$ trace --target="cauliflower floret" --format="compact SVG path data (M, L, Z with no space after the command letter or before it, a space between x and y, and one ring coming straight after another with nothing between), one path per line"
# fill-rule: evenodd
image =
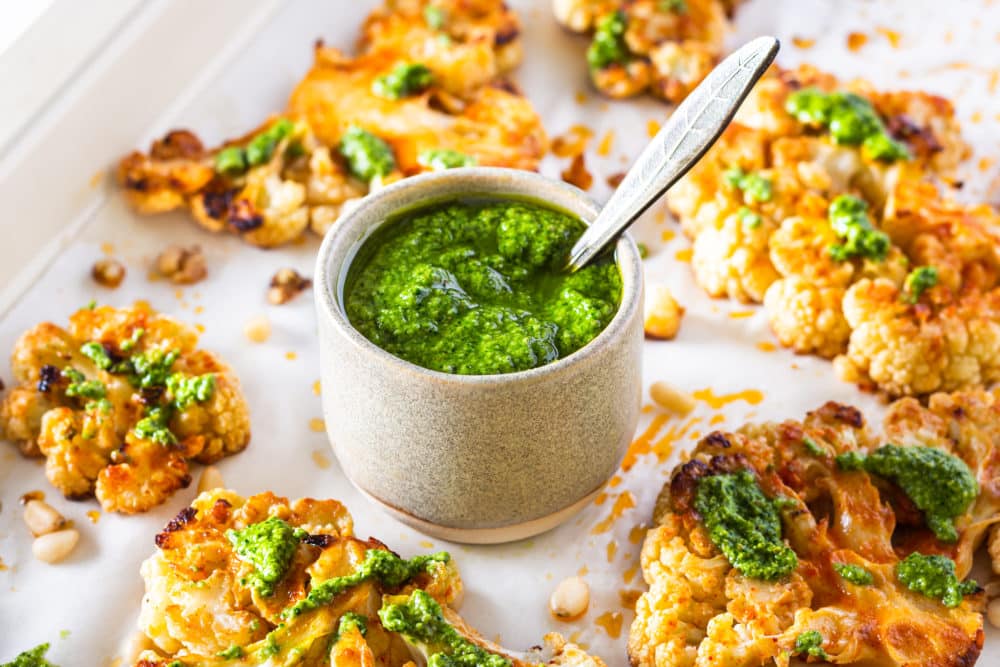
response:
M891 281L863 279L849 288L843 302L844 315L852 330L847 352L836 360L838 374L845 380L874 385L891 396L920 395L938 391L949 391L991 383L1000 379L1000 288L984 295L972 295L953 303L910 304L901 297L900 290ZM931 299L942 288L931 288Z
M772 227L759 216L751 219L755 222L747 223L748 217L739 211L729 214L719 229L705 229L696 237L693 245L692 264L696 280L713 297L729 296L743 302L761 302L767 289L779 276L768 255L768 241Z
M161 139L153 142L148 156L136 151L123 158L118 166L117 177L130 204L140 213L147 214L167 212L184 206L187 198L200 191L213 179L215 175L206 151L197 136L187 130L176 130L170 132Z
M651 92L655 95L675 104L681 102L708 74L716 64L719 52L718 47L691 40L680 42L665 42L650 51L650 59L653 67L650 84Z
M46 477L68 498L84 498L95 494L105 510L129 513L146 511L166 500L174 491L189 485L188 459L209 463L246 448L250 435L248 410L235 375L212 354L195 348L198 334L191 328L154 312L144 303L129 308L102 307L78 311L70 319L68 330L46 322L26 332L14 346L13 365L20 384L11 390L0 405L0 431L19 444L26 455L46 457Z

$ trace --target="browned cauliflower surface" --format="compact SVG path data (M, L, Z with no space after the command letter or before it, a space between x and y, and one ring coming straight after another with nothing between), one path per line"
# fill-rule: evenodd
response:
M600 92L614 98L632 97L647 91L671 103L679 103L708 73L723 55L723 39L730 28L729 15L738 3L717 0L552 0L556 20L570 31L593 34L587 57L591 80Z
M140 303L128 308L98 307L82 309L72 315L67 329L46 321L21 335L12 354L12 372L17 383L0 404L0 435L17 443L24 455L44 457L47 478L66 497L76 499L96 496L105 510L126 513L143 512L153 508L190 483L188 460L210 463L243 450L251 438L248 409L235 374L213 354L196 348L197 334L194 329L153 311L147 304Z
M175 130L153 143L148 153L135 151L120 160L117 178L134 210L145 215L187 208L197 222L211 231L228 231L259 247L275 247L291 242L308 230L322 235L337 218L345 205L373 189L406 175L470 164L535 169L548 144L537 113L504 76L521 61L519 17L499 0L388 0L364 22L357 57L317 44L313 68L294 89L285 112L246 135L209 150L188 130Z
M676 468L660 495L642 551L642 568L649 590L639 598L627 648L634 667L788 665L791 658L811 662L902 667L911 665L968 666L975 663L982 647L984 593L974 582L966 582L973 556L1000 513L1000 394L979 390L931 395L927 408L911 397L891 405L881 435L866 426L858 409L830 402L798 421L746 425L735 432L713 432L698 443L688 460ZM927 495L959 500L948 511L947 527L934 523L933 513L943 511ZM921 571L927 580L914 584L913 562L933 564L936 572ZM923 586L931 579L942 584L936 591ZM915 479L933 477L924 487Z
M403 560L375 538L361 540L353 536L353 522L345 506L334 500L299 499L294 502L267 492L245 498L225 489L202 493L155 537L157 550L140 568L147 587L138 624L153 646L138 657L136 667L223 665L386 666L412 665L419 654L447 659L455 649L421 644L386 611L394 605L419 604L425 622L453 628L480 657L475 664L525 667L530 663L512 656L482 638L451 609L462 594L462 583L453 561L445 552ZM604 667L604 663L554 634L545 638L553 653L551 664L579 667Z
M757 85L718 143L668 194L668 204L693 242L692 266L696 280L711 296L763 303L778 341L796 351L834 359L839 376L892 397L986 386L1000 378L1000 322L997 311L1000 268L1000 215L988 206L955 204L944 180L967 154L949 101L921 92L879 92L863 81L842 82L807 65L791 71L773 67ZM832 116L846 110L860 117L876 138L864 141L833 132Z

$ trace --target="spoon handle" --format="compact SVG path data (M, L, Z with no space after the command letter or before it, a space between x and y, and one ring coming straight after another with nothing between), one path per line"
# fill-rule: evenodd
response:
M765 36L754 39L726 58L690 93L640 155L599 215L575 244L570 253L569 270L574 271L584 266L613 241L655 201L691 168L715 142L733 117L752 87L775 58L780 46L777 38Z

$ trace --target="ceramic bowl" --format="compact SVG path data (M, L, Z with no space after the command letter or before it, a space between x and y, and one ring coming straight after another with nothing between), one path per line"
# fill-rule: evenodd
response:
M580 189L528 172L490 167L449 170L408 178L370 195L338 221L324 239L317 262L314 282L321 356L322 398L328 434L343 471L362 492L401 521L437 538L468 543L493 543L520 539L551 529L587 505L617 469L636 427L640 407L642 330L642 273L640 255L632 239L623 236L615 250L623 280L622 305L605 330L581 349L553 363L527 371L498 375L456 375L425 369L382 350L357 331L348 320L343 305L343 288L350 263L365 240L394 213L438 201L473 196L524 198L567 211L588 222L595 218L599 207Z

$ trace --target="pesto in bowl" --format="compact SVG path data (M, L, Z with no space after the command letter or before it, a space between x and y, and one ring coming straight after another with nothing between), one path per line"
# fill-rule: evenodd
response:
M585 224L573 215L521 199L469 199L432 204L399 214L385 224L366 241L351 264L344 288L344 305L349 322L368 340L394 355L430 370L467 375L505 374L540 367L571 354L596 337L614 317L621 301L622 277L612 256L604 256L574 274L564 270L569 250L585 229Z

